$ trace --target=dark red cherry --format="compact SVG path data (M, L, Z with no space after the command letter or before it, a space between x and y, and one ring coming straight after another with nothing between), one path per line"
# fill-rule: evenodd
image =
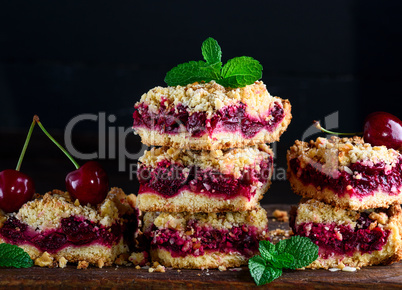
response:
M393 115L389 113L383 112L375 112L368 115L365 120L364 127L364 140L369 143L373 146L379 146L383 145L388 148L392 148L397 150L402 148L402 123L400 119Z
M31 200L35 192L34 182L30 177L16 170L11 169L7 169L0 172L0 208L7 213L14 212L18 211L23 204Z
M81 204L85 204L89 203L95 205L101 203L105 198L107 194L109 189L109 185L108 178L106 173L98 162L94 161L89 161L76 170L69 173L66 177L66 188L73 198L75 198L79 200Z

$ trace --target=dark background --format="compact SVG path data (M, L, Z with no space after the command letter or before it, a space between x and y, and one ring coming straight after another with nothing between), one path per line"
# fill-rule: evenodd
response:
M339 112L339 130L348 132L361 131L364 117L372 111L383 110L402 117L400 102L402 90L401 70L402 32L402 1L294 1L205 1L201 2L185 1L46 1L1 1L0 7L0 170L15 167L33 114L38 114L46 128L63 144L65 127L72 118L80 114L104 114L116 116L116 121L107 125L125 129L130 128L134 103L148 90L158 85L164 86L163 78L168 70L179 63L202 59L200 45L209 35L218 41L223 51L223 63L235 56L249 55L260 61L264 68L262 78L271 94L289 99L292 105L293 121L277 145L276 168L285 168L286 150L310 127L313 120L323 120L332 113ZM75 168L36 127L21 170L34 177L38 193L54 188L64 189L64 175ZM80 151L90 153L98 150L98 122L86 121L78 124L74 129L73 144ZM137 192L137 180L130 180L129 165L137 160L126 159L125 171L119 171L117 158L106 158L100 160L110 175L111 185L121 187L128 192ZM265 203L295 202L299 198L291 192L288 182L284 180L274 180L272 187L264 198ZM123 142L111 142L135 154L140 148L139 137L129 133Z

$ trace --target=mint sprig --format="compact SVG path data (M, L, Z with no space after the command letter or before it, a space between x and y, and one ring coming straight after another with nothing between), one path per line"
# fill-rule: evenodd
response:
M318 246L312 242L309 238L300 236L294 236L289 239L282 240L275 245L268 241L260 241L259 246L260 255L255 256L249 260L248 264L251 275L258 286L271 282L282 275L282 269L296 269L308 266L318 258Z
M203 42L201 49L205 61L192 61L181 64L173 68L166 74L165 81L169 86L175 86L179 85L183 86L195 82L209 82L213 80L225 87L236 88L252 84L262 77L262 65L256 60L251 57L246 56L231 58L222 68L221 56L222 58L222 51L217 41L210 37Z
M0 246L0 267L5 267L24 268L28 268L33 266L33 262L29 255L21 248L15 245L13 245L5 243L1 243Z

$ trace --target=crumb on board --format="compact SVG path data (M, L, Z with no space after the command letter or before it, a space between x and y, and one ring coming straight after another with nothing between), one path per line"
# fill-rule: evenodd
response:
M288 222L289 220L288 213L285 211L281 211L283 210L276 209L273 213L274 218L275 218L279 221L284 222Z
M99 268L103 268L104 264L105 264L103 260L104 259L99 259L97 262L98 269Z
M90 264L86 261L79 261L77 267L77 269L87 269L89 265Z
M61 257L58 261L58 264L60 268L65 268L68 262L68 261L65 257Z
M162 265L158 263L160 262L154 262L152 266L148 270L148 272L152 273L153 272L158 272L162 273L166 272L166 268Z
M221 265L221 266L218 267L219 271L225 271L228 269L226 267Z
M45 251L42 255L35 259L34 264L41 267L53 267L53 258L49 253Z

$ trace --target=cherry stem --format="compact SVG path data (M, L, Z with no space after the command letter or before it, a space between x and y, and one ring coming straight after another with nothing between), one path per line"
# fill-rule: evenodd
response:
M363 132L346 133L334 132L326 129L322 127L321 126L319 122L320 121L314 121L315 127L325 133L335 135L345 135L350 136L359 135L363 135Z
M20 171L21 165L27 148L33 131L35 124L35 118L32 122L26 138L23 148L21 153L16 167L16 171Z
M41 129L54 144L69 158L71 162L75 165L76 169L79 169L80 166L79 165L67 151L51 136L43 126L40 121L38 116L36 115L35 114L34 119Z

